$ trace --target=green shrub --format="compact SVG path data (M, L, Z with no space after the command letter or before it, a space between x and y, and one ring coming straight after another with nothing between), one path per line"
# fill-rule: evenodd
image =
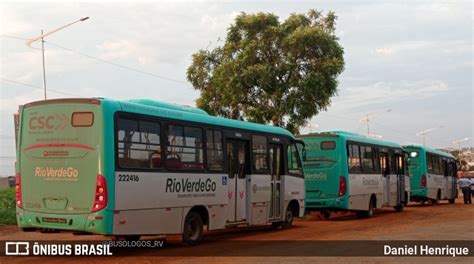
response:
M0 225L12 224L16 224L15 201L15 188L7 188L9 189L0 190Z

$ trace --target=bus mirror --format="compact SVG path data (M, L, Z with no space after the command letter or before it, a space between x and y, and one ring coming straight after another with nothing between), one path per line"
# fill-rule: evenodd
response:
M303 147L302 152L303 157L303 161L306 161L307 157L307 155L305 147Z

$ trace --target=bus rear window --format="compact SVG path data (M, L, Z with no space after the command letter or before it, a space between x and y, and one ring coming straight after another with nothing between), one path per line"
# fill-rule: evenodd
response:
M321 142L321 150L330 150L335 149L336 145L336 142L334 141L325 141Z
M91 112L74 112L72 115L72 126L77 127L89 127L93 125L94 119L94 114Z

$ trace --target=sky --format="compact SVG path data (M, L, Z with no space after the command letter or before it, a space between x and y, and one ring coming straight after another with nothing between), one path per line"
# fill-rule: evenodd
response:
M186 79L186 69L191 63L191 55L201 49L211 49L222 44L221 39L225 39L227 29L239 13L271 12L277 14L282 22L292 13L304 13L313 8L325 11L334 11L338 17L336 33L344 49L345 70L339 77L338 92L327 111L320 113L310 121L311 127L302 128L302 133L341 130L367 134L367 123L359 121L365 116L370 115L370 133L403 144L424 142L416 133L420 131L435 128L425 136L426 145L437 148L454 147L453 140L470 137L462 146L473 146L473 3L468 1L335 1L221 1L113 3L24 3L0 2L0 176L14 175L14 132L12 115L20 104L43 99L40 43L34 43L30 49L23 39L37 36L42 28L46 32L88 15L90 20L78 23L46 37L45 52L48 98L75 97L104 97L117 99L148 98L193 106L199 94Z

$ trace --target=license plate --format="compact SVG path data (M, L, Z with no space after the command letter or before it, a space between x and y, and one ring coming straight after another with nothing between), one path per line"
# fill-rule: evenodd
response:
M62 218L48 218L44 217L42 218L43 222L54 223L58 223L63 224L67 223L67 220Z

